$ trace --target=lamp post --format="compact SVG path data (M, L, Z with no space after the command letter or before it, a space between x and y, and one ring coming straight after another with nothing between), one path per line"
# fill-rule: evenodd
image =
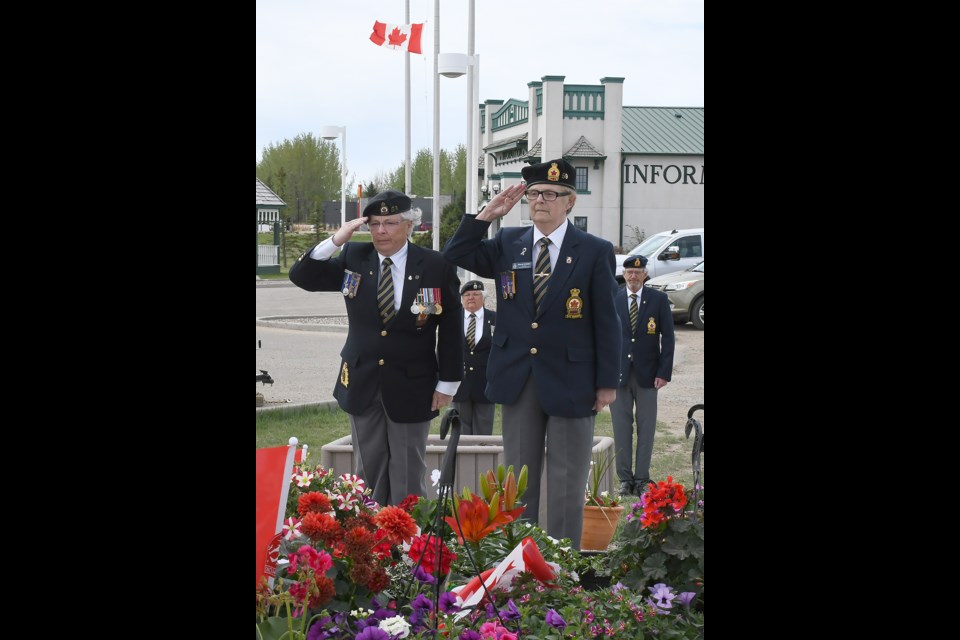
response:
M320 128L320 136L326 140L334 140L342 133L341 152L341 167L342 171L341 180L341 226L345 225L346 219L346 183L347 177L346 154L346 126L324 126Z
M456 53L440 53L438 64L438 73L449 78L459 77L468 71L472 71L472 84L468 86L467 137L466 147L467 161L467 183L466 188L467 194L466 213L472 215L476 213L478 189L478 163L474 147L479 127L479 109L477 101L474 96L479 94L479 55L468 55Z

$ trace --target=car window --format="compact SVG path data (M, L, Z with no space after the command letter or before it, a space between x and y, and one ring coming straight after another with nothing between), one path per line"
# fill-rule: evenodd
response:
M699 257L703 256L700 234L692 236L687 236L679 238L676 243L679 247L680 258Z
M670 234L662 233L650 237L630 251L627 255L643 255L649 259L651 257L650 253L654 251L668 238Z

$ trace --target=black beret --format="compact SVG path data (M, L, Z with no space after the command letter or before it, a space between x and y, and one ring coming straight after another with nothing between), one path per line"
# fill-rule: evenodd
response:
M367 217L373 215L383 216L402 213L411 210L411 199L403 193L395 190L386 190L374 196L363 209L363 216Z
M522 168L522 176L528 186L543 183L563 185L575 190L575 183L576 169L564 159L560 158L542 163L532 165Z
M639 255L630 256L624 261L622 266L625 268L645 268L648 260L645 256Z
M460 289L460 293L462 296L465 292L475 290L480 291L484 291L484 284L480 281L475 280L466 282Z

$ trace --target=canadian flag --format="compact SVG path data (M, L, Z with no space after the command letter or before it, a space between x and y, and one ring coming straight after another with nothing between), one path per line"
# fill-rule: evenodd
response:
M275 573L281 533L294 461L296 446L295 441L290 445L256 450L256 579L258 587L262 576L268 576L268 583L272 586Z
M482 600L485 595L481 582L490 590L500 582L512 580L513 576L522 571L529 571L542 583L550 587L556 587L547 583L552 582L556 578L558 566L545 561L536 544L530 537L525 537L518 546L495 567L482 572L480 576L472 578L467 584L450 589L462 600L458 604L464 609L454 617L458 619L470 613L468 607L474 607Z
M370 40L376 45L395 50L408 51L409 53L422 54L421 45L421 34L424 23L405 25L388 24L375 21Z

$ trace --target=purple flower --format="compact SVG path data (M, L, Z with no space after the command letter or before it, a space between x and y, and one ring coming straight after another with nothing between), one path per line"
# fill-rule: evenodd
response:
M561 630L567 626L567 624L563 618L553 609L549 609L546 614L545 620L548 625Z
M432 585L436 583L436 579L429 573L423 570L422 566L419 565L415 567L413 574L416 579L423 584Z
M390 635L377 627L367 627L356 636L354 640L390 640Z
M460 611L460 608L457 604L457 594L450 592L445 592L440 595L439 603L439 607L442 612L448 614L456 613Z
M691 603L696 597L696 592L681 592L677 597L677 599L682 605L688 609Z
M657 583L650 588L653 598L647 598L648 603L656 608L657 612L662 614L669 613L668 609L672 608L672 601L676 596L666 584L662 583Z
M416 610L432 611L434 607L434 603L424 594L419 594L411 603L411 608Z
M618 581L616 584L611 587L611 591L612 593L616 593L621 590L629 588L621 582Z
M522 616L512 599L509 599L505 607L501 611L501 615L504 620L511 620L509 621L519 620Z
M482 640L481 635L477 631L466 629L458 636L459 640Z

